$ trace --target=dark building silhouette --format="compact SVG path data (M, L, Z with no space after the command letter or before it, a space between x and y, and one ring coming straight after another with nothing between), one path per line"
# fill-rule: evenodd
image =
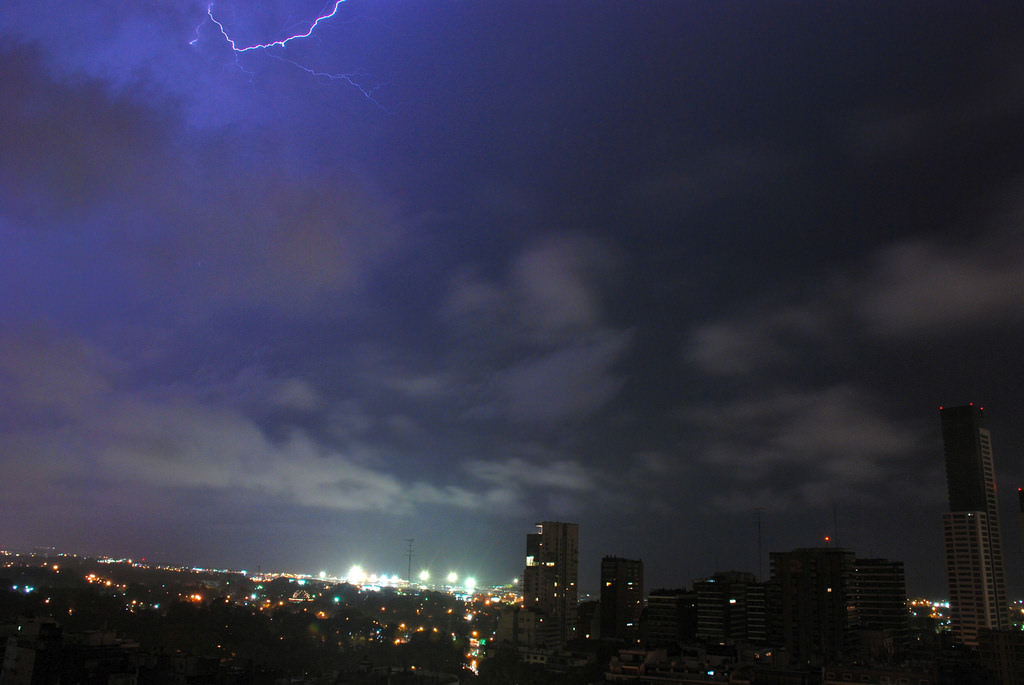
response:
M694 582L694 589L697 595L697 637L704 640L717 641L744 641L758 643L764 642L766 638L766 589L764 584L757 582L753 573L732 571L717 573L710 577Z
M578 623L577 636L585 640L597 639L601 637L600 614L600 602L597 600L587 600L579 603L578 610Z
M526 565L523 575L524 608L537 616L537 621L546 624L544 643L537 646L554 647L563 646L576 636L578 603L579 528L577 523L569 523L546 521L537 524L538 531L527 535Z
M0 667L0 683L8 683L20 685L49 685L60 682L62 643L62 630L52 618L34 618L20 617L13 635L7 638Z
M956 407L940 407L940 412L950 511L943 514L943 531L953 636L958 642L977 648L979 631L985 629L1002 630L1009 627L1008 607L999 516L990 433L983 425L983 408L972 404Z
M644 632L646 636L646 643L649 648L671 647L681 642L689 642L695 638L697 625L697 593L684 589L660 589L651 592L647 600L644 625Z
M855 564L850 593L853 605L856 609L856 619L860 632L859 645L863 659L875 662L890 660L898 654L904 654L909 647L910 636L904 568L902 562L876 558L864 559L857 558Z
M1021 548L1024 549L1024 487L1017 487L1018 501L1018 511L1017 516L1018 528L1018 532L1021 536Z
M919 663L885 667L856 664L830 665L822 669L821 685L845 685L852 682L878 684L946 685L933 668ZM950 681L959 685L969 685L969 683L961 681Z
M789 552L771 552L772 611L776 622L774 639L783 646L790 663L796 665L820 665L827 662L844 660L852 650L853 631L856 626L856 614L850 593L855 564L854 553L845 548L798 548Z
M981 664L991 673L995 675L1000 685L1024 685L1024 632L1016 630L1003 630L999 631L983 629L978 634L978 650Z
M528 609L518 606L507 606L502 609L498 621L495 638L496 643L506 643L519 647L558 647L558 633L557 624L544 613L535 609Z
M641 560L627 559L615 556L602 557L600 579L600 634L602 639L617 639L636 642L640 635L640 620L643 609L643 564Z

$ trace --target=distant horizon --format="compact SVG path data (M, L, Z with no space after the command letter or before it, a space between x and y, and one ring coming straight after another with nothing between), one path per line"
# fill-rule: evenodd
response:
M320 568L313 571L282 568L263 568L259 566L197 566L191 563L179 563L139 556L63 551L53 547L39 546L29 549L17 549L0 546L0 555L31 555L51 553L58 556L67 556L84 559L109 560L113 563L139 563L154 567L158 566L198 572L231 573L243 574L249 577L256 575L293 576L320 582L338 581L343 583L358 584L364 583L349 583L343 572L335 574L329 569ZM717 569L702 575L696 576L683 586L651 584L645 578L644 597L655 590L693 589L693 582L721 573L735 571L749 573L757 577L756 572L739 569ZM400 582L419 587L444 587L450 585L461 587L462 576L454 583L443 582L443 574L439 574L432 580L425 583L414 577L410 583L404 575L387 572L388 577L397 575ZM518 575L505 582L489 582L487 578L475 577L477 588L495 588L519 584L511 582L521 580ZM934 601L949 601L946 597L911 592L908 586L907 600L918 598ZM598 590L586 591L581 588L579 595L581 602L587 596L594 598L599 595ZM816 548L849 549L840 546L823 545ZM363 569L369 574L381 575L378 569ZM759 582L768 582L771 575L767 575ZM878 558L856 555L857 559ZM1023 602L1024 598L1019 600L1011 599L1011 603ZM320 578L319 573L326 573L328 578ZM771 550L772 553L792 550ZM887 559L891 561L902 561L898 559ZM601 556L619 556L613 554ZM370 586L376 583L367 582Z

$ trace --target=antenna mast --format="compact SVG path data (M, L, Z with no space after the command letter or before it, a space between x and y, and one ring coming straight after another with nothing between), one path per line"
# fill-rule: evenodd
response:
M762 539L762 519L761 514L764 508L760 507L755 508L757 527L757 548L758 570L758 580L759 582L763 580L763 562Z
M407 582L411 583L412 569L412 560L414 555L413 548L414 538L409 538L405 540L407 543L407 560L408 564L407 573Z

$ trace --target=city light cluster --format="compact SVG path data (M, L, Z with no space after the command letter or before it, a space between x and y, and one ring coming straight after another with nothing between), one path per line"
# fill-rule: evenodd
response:
M431 587L437 589L441 589L455 593L473 594L478 589L478 583L475 577L468 576L459 581L460 577L457 571L450 571L444 576L445 583L435 586L430 584L432 575L429 569L422 569L417 575L418 583L413 583L394 574L382 574L368 573L359 565L352 565L345 576L333 580L367 588L398 587L405 587L413 585L417 585L422 588ZM321 580L331 580L324 571L318 575Z

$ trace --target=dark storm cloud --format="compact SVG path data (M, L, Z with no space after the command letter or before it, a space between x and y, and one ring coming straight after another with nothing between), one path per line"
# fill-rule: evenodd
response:
M518 574L523 533L537 519L566 516L583 524L587 575L604 552L643 556L657 584L681 584L718 568L750 566L734 534L750 528L755 505L788 529L776 544L814 544L817 515L838 501L849 514L849 542L929 568L942 552L922 522L942 508L933 405L972 393L1015 416L1022 303L1020 86L1018 11L849 3L795 7L658 2L637 5L344 3L344 17L311 40L274 53L233 54L200 3L16 2L5 5L0 58L0 322L0 485L21 518L0 533L32 546L60 536L73 543L157 547L179 562L185 553L252 558L271 534L281 566L393 558L413 536L426 556L469 555L495 579ZM273 0L255 3L218 4L233 29L266 41L323 7ZM345 82L314 77L275 55L325 71L366 71L380 107ZM992 408L998 449L1011 453L1023 437ZM875 534L884 518L909 546L890 544Z
M735 141L702 150L675 163L666 174L648 180L640 189L659 205L672 210L670 216L677 220L684 219L694 210L724 201L731 201L765 191L765 186L776 186L797 177L801 166L808 162L796 151L773 150L762 141L755 140Z
M1020 339L1019 324L1024 313L1024 264L1020 242L1020 195L1016 190L990 194L989 210L950 233L958 237L885 242L864 256L794 276L785 286L752 295L745 308L691 327L683 355L690 369L722 384L714 399L695 402L679 410L689 437L683 451L721 477L711 502L724 511L741 512L757 506L773 512L810 511L841 505L846 511L889 510L897 501L940 510L946 491L935 424L924 420L919 407L906 406L910 396L918 403L950 401L950 388L961 388L960 373L971 379L962 387L976 387L994 359L1010 361L1003 343ZM850 540L873 540L865 524L856 520L847 526ZM1004 460L1001 467L1007 474L1017 472L1013 460ZM986 381L989 397L1001 385L993 379ZM952 401L967 401L975 396L957 394Z
M858 303L860 314L872 333L881 336L941 335L944 329L952 327L962 330L996 323L1017 324L1024 316L1024 257L1024 240L1020 239L1019 225L964 247L947 247L917 243L895 246L879 254L864 284L863 296Z
M178 107L148 108L94 80L71 84L56 81L40 64L38 50L18 49L3 53L0 86L11 104L0 113L0 144L5 150L0 168L8 220L18 220L13 230L29 233L47 228L60 229L55 250L82 251L74 235L89 236L87 244L123 283L139 288L136 298L150 305L156 301L187 318L204 317L220 306L270 307L282 311L309 311L326 305L325 298L354 290L400 237L395 209L378 199L351 175L281 171L287 152L284 141L260 141L263 156L258 165L249 163L249 141L226 134L188 130Z
M108 377L122 366L89 344L77 339L54 340L50 331L41 327L31 327L16 332L4 331L0 355L5 381L2 387L7 406L18 406L59 409L72 415L82 412L93 398L107 393L112 389Z
M985 66L992 71L987 77L969 86L970 96L957 99L942 98L916 107L877 104L872 107L850 113L842 123L840 139L850 158L873 164L903 160L909 155L930 155L953 142L953 154L965 152L968 148L960 142L972 139L977 143L1013 124L1024 112L1024 75L1018 63L1004 63L999 58L1001 50L995 48Z
M749 510L753 505L775 509L819 507L835 501L856 502L865 507L870 501L882 502L899 493L907 493L910 476L920 476L916 456L929 437L888 416L884 407L870 402L871 395L849 384L818 389L763 388L763 399L742 398L711 405L687 408L683 419L714 436L698 449L697 458L730 474L731 485L725 485L714 498L719 505ZM934 485L939 471L931 469L928 486ZM922 487L918 497L929 489Z
M192 212L178 212L167 220L187 227L176 235L168 247L173 261L162 274L189 290L194 297L193 304L202 312L205 303L250 306L267 306L281 311L304 312L324 308L331 296L351 292L378 263L381 255L396 244L400 231L389 207L351 189L351 179L332 175L269 178L263 169L253 171L244 166L213 181L210 188L187 188ZM230 159L237 151L230 149L221 152Z
M93 3L33 2L13 0L5 5L3 30L12 44L35 46L50 79L56 82L73 83L84 79L99 84L118 99L161 108L172 106L189 125L219 128L274 115L272 111L251 108L252 81L266 70L266 59L247 66L238 60L206 19L206 2L124 4L102 0ZM199 36L201 43L190 43Z
M594 477L578 464L572 461L557 460L531 463L519 458L515 458L504 461L479 461L470 463L468 469L473 475L484 481L499 484L515 483L520 486L533 487L552 487L568 490L588 490L594 487Z
M516 421L558 421L588 416L611 400L622 386L624 380L612 372L613 364L623 355L629 344L629 334L596 335L593 340L569 346L563 346L551 352L516 363L495 374L492 380L497 390L500 411Z
M6 335L0 343L0 372L6 380L5 405L15 417L45 410L61 419L54 425L38 425L26 419L20 426L9 426L3 435L5 490L8 494L51 488L68 478L89 479L115 491L145 486L201 491L212 497L248 492L264 500L315 508L405 514L421 507L480 510L497 506L519 508L526 484L534 488L577 489L588 486L588 477L579 466L566 461L536 466L524 483L521 462L513 459L505 464L470 463L465 470L479 485L471 489L458 485L398 478L390 472L389 459L380 447L364 444L349 454L338 453L296 427L282 440L271 440L255 420L229 402L203 402L204 388L161 387L139 390L123 387L107 368L125 369L123 364L113 364L85 343L40 330L30 341ZM312 410L318 403L315 391L298 379L261 379L260 386L277 389L268 402L285 403L293 409Z
M573 337L575 333L590 331L600 327L604 318L601 287L603 281L611 276L615 267L613 258L607 247L594 238L579 234L559 234L555 233L525 247L504 266L508 276L498 281L487 280L465 271L456 276L443 313L450 317L502 316L503 332L520 336L526 341L541 344L556 344Z
M1016 191L994 203L999 209L963 231L972 237L962 244L922 240L884 245L861 261L821 273L815 281L801 281L774 293L762 294L752 310L699 325L691 330L685 353L687 360L706 373L737 376L764 368L793 366L823 346L834 349L872 340L886 341L897 344L909 338L929 338L977 327L1018 323L1024 314L1024 261L1020 230L1023 203Z
M809 303L794 305L773 303L749 314L700 325L691 332L686 353L688 361L699 367L703 372L718 375L745 375L763 368L793 362L800 354L798 347L791 346L788 341L793 338L814 341L822 327L821 312L814 311Z
M465 273L456 276L442 313L449 325L477 333L464 343L496 354L477 381L487 401L471 410L472 415L483 417L498 415L517 421L555 422L589 416L608 403L621 387L625 379L615 371L615 365L629 351L631 332L608 327L602 299L616 267L606 247L596 240L578 235L555 235L525 249L511 261L506 281L493 282ZM501 353L505 349L516 350L511 358Z
M158 179L167 175L165 152L175 131L174 116L164 116L157 110L139 106L127 97L112 94L103 82L78 79L70 83L57 83L42 65L40 50L18 45L0 53L0 88L6 105L0 111L0 146L5 151L0 161L0 182L8 215L67 219L94 211L112 198L142 194L151 198Z

